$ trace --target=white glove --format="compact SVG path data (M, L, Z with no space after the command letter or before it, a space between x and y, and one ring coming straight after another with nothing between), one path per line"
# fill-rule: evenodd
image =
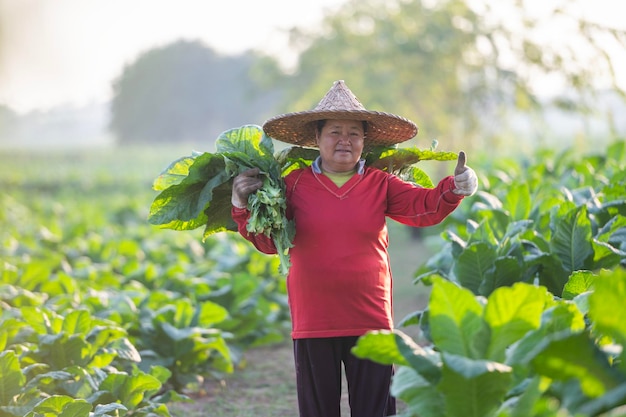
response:
M231 197L231 204L235 207L241 209L243 209L247 207L247 203L242 201L237 195L233 193Z
M471 168L465 165L466 161L466 156L464 152L460 150L458 157L457 165L454 172L454 180L455 188L451 191L458 195L469 196L474 194L477 190L478 180L475 171Z

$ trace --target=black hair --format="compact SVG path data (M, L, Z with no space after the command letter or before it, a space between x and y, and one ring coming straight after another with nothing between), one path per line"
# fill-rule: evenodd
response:
M320 134L327 121L327 119L316 120L316 131L319 135ZM367 122L363 120L362 123L363 130L365 136L367 133Z

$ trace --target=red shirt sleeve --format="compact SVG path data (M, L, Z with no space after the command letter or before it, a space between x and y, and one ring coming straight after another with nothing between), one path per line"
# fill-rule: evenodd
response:
M452 176L444 177L435 188L431 189L419 187L401 180L397 176L388 175L388 197L387 216L405 225L421 227L434 225L439 223L447 217L462 201L463 197L452 192L454 188L454 180Z
M247 240L251 242L260 252L267 254L276 254L277 251L271 238L263 234L252 234L247 231L246 227L248 219L250 215L250 211L245 208L238 208L233 206L230 214L237 225L239 233Z

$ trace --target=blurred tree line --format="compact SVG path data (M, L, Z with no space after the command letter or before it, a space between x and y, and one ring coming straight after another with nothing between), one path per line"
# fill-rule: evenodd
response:
M415 121L420 128L419 143L425 148L433 138L444 137L447 150L501 145L520 111L532 116L539 135L542 129L541 110L547 104L589 116L597 112L594 103L599 75L607 77L607 87L615 87L615 72L609 47L626 48L626 33L622 30L600 26L576 14L575 2L561 0L545 6L543 13L529 12L522 0L504 0L497 2L461 0L350 0L335 13L326 16L320 26L309 32L295 28L290 31L290 45L298 54L297 65L289 70L283 69L275 59L252 52L238 56L220 56L199 42L180 42L147 52L126 68L114 84L111 128L121 142L146 141L211 140L223 130L249 123L262 124L265 119L278 113L311 109L336 80L343 79L368 109L397 113ZM566 93L546 104L534 82L538 76L551 77ZM547 43L544 35L557 26L565 29L558 43ZM623 91L616 89L622 100L626 97Z
M209 133L217 134L226 129L253 122L267 113L268 109L277 104L277 94L270 92L260 93L254 81L249 75L255 65L262 59L252 53L233 57L219 55L198 41L180 41L169 45L148 51L140 56L134 63L126 67L120 77L113 82L114 95L111 105L111 129L122 142L158 142L206 140Z

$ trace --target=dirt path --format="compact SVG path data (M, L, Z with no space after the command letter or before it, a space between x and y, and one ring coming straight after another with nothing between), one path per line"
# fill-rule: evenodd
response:
M245 353L245 366L222 381L209 381L206 385L205 391L194 397L194 402L189 404L175 404L168 406L173 417L198 417L202 416L223 417L298 417L292 346L290 341L279 345L252 349ZM344 394L342 407L345 417L349 416L347 398Z
M298 414L292 346L291 340L279 345L251 349L245 353L245 361L241 367L222 381L211 380L206 383L204 391L193 397L193 403L169 405L172 417L297 417ZM418 305L421 298L400 298L400 303L395 306L403 312L414 311ZM343 383L342 417L350 417L345 379ZM398 402L399 411L403 409L403 404Z
M204 390L193 398L194 402L189 404L175 404L168 406L173 417L198 417L202 416L219 417L262 417L266 416L287 417L297 417L297 403L295 387L295 377L291 347L288 343L279 345L252 349L246 352L244 362L238 370L221 381L212 380L207 382Z
M247 366L222 381L211 381L206 384L205 390L194 397L191 403L181 403L169 405L170 413L174 417L298 417L298 411L291 343L268 347L258 348L249 351L246 356L248 362ZM346 383L344 378L341 409L343 417L350 417ZM402 402L397 401L398 413L406 407Z

